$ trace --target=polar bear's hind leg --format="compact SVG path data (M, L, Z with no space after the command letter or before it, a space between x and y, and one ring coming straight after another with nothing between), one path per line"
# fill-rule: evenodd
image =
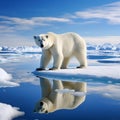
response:
M78 54L80 55L76 55L76 57L79 62L80 66L76 67L79 68L86 68L87 66L87 61L86 54Z

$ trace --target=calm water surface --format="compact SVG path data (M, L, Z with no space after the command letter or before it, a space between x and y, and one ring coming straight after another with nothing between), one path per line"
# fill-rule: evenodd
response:
M19 58L14 56L15 61L12 61L4 63L0 63L0 67L7 71L8 73L12 74L13 78L12 81L16 82L20 84L20 86L16 87L12 87L0 88L0 102L12 105L12 106L19 107L20 111L24 111L26 115L19 117L18 117L13 120L60 120L58 119L64 120L68 119L85 120L120 120L120 112L119 114L120 108L120 81L116 82L105 82L104 77L102 81L98 80L96 80L97 82L92 81L85 82L86 86L83 86L83 89L77 89L76 85L81 84L81 79L79 80L67 80L66 82L60 80L52 79L51 80L42 78L38 78L32 74L30 73L35 70L35 68L39 66L39 59L34 59L34 57L27 57L23 56ZM55 109L51 112L47 114L46 113L42 113L34 112L34 110L38 108L36 108L36 104L42 99L48 95L44 96L46 89L49 89L50 86L45 85L44 81L45 81L49 82L51 86L51 93L52 93L59 98L55 104L59 104L62 100L62 105L60 105L60 109ZM58 92L53 92L52 89L53 91L54 84L62 84L64 88L68 88L62 91L58 90L61 88L57 87ZM88 92L81 96L81 92L85 92L85 88ZM74 108L73 109L70 105L66 105L69 101L72 106L74 106ZM102 64L105 64L103 63L98 63L98 66ZM75 85L71 88L70 89L71 84ZM7 58L13 56L4 56ZM66 96L70 96L68 100ZM75 103L73 103L71 99L73 99ZM92 62L92 55L90 59ZM25 59L21 61L21 58ZM85 80L82 80L82 84L83 82ZM76 96L73 92L75 93L76 91ZM94 78L94 80L96 79L98 78ZM39 107L41 110L40 105ZM114 81L114 79L111 80ZM78 84L73 84L76 83Z

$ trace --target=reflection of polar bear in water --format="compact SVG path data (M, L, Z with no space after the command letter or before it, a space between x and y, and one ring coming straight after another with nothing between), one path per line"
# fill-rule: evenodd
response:
M42 54L40 68L37 68L37 70L44 70L48 64L51 59L51 56L53 56L53 67L49 69L51 70L58 69L62 68L63 69L67 68L67 65L71 57L76 57L79 62L80 65L76 68L80 68L87 67L86 43L85 43L84 39L79 36L78 34L74 33L70 32L72 33L58 34L57 34L50 32L46 34L41 34L38 36L34 36L35 41L37 45L41 47L43 51Z
M35 110L35 112L44 113L48 113L53 112L60 109L73 109L77 107L82 103L83 103L85 99L86 87L86 83L82 82L72 82L56 80L53 80L53 84L52 86L49 80L44 78L40 78L40 82L42 91L42 97L37 103L35 106L34 112ZM71 95L71 92L56 92L59 91L63 90L63 91L65 90L63 89L70 89L66 91L68 91L72 90L73 92L73 90L78 93L84 93L84 94L80 96L80 95L78 96L73 93Z

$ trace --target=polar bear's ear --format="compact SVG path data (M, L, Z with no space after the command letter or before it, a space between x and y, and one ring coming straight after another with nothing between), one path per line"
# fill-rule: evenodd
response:
M34 39L38 38L36 37L38 36L33 36Z
M44 36L47 38L48 38L48 35Z

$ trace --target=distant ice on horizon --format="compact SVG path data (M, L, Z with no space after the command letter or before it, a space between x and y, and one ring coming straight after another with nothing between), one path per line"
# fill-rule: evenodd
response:
M40 53L42 51L40 47L36 46L22 46L12 47L4 46L0 46L0 52L7 52L20 53L24 53L29 52L33 53L36 52ZM96 44L87 43L87 50L99 50L97 51L102 50L109 50L116 51L120 51L120 43L116 44L106 43L100 44L102 45Z

